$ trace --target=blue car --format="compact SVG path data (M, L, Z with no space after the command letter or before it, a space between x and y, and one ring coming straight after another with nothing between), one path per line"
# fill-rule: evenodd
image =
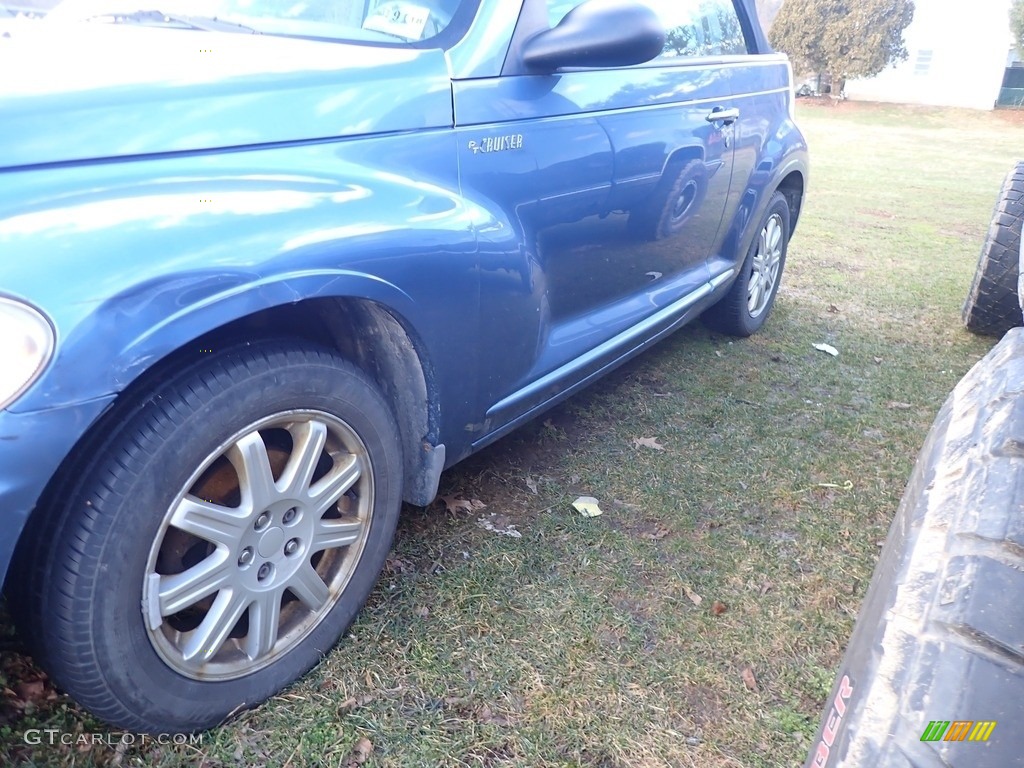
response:
M10 612L51 679L102 720L133 732L197 732L262 701L309 670L347 629L371 590L389 549L402 502L427 506L445 469L514 429L695 318L736 337L755 333L770 315L809 177L806 144L795 122L792 73L785 57L770 51L750 0L137 0L24 1L0 4L0 352L0 568Z

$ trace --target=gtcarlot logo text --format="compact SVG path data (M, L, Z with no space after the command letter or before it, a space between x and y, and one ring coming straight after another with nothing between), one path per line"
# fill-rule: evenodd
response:
M204 734L141 734L116 732L112 733L71 733L55 729L27 729L24 734L24 742L29 745L60 745L81 747L90 746L131 747L151 744L168 745L202 745Z

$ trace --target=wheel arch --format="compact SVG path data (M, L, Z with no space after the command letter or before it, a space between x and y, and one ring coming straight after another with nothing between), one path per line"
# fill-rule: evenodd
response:
M370 376L392 408L400 431L405 473L404 500L424 507L433 500L445 458L444 446L440 442L440 403L435 376L423 343L407 321L385 305L368 299L352 297L308 298L296 303L272 307L238 319L204 333L156 363L140 380L149 380L183 352L209 350L240 339L254 340L289 337L321 344L336 351Z
M805 188L805 170L798 162L792 161L779 169L776 175L780 182L758 187L752 184L747 189L740 209L745 211L740 218L743 225L728 235L726 242L734 244L726 250L734 256L734 262L741 264L756 236L761 222L776 192L783 194L790 209L790 239L794 233L796 224L800 216Z
M793 170L783 178L776 189L786 197L790 210L790 237L795 231L801 214L805 188L805 179L803 173L798 170Z
M440 394L426 346L408 321L396 311L380 302L360 297L320 297L267 307L193 334L153 346L162 352L133 362L134 377L120 389L115 400L97 420L86 429L48 484L51 488L79 462L83 447L95 443L91 435L102 430L109 419L116 419L121 407L144 393L167 372L232 343L288 338L313 342L336 351L366 373L378 387L393 410L400 431L405 473L403 499L423 507L433 500L445 461L445 448L440 442Z

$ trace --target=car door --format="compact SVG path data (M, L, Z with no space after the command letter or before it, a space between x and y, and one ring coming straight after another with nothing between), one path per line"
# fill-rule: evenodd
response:
M497 216L477 225L481 251L481 313L483 422L472 427L485 435L589 378L680 315L710 291L707 258L715 247L728 194L732 163L732 122L727 73L703 65L716 35L701 34L702 48L685 48L685 35L669 36L663 53L644 65L615 68L577 68L540 75L516 67L517 39L501 76L454 82L455 118L463 193ZM579 3L527 0L519 24L534 24L529 34L553 26ZM651 4L666 21L682 20L704 31L701 7L710 0L665 0Z

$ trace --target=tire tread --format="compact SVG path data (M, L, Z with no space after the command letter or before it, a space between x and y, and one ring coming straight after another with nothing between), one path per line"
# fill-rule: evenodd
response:
M962 310L962 319L968 330L981 335L1000 336L1011 328L1024 325L1018 289L1021 232L1024 219L1024 161L1017 163L1005 179L978 260L977 267Z

